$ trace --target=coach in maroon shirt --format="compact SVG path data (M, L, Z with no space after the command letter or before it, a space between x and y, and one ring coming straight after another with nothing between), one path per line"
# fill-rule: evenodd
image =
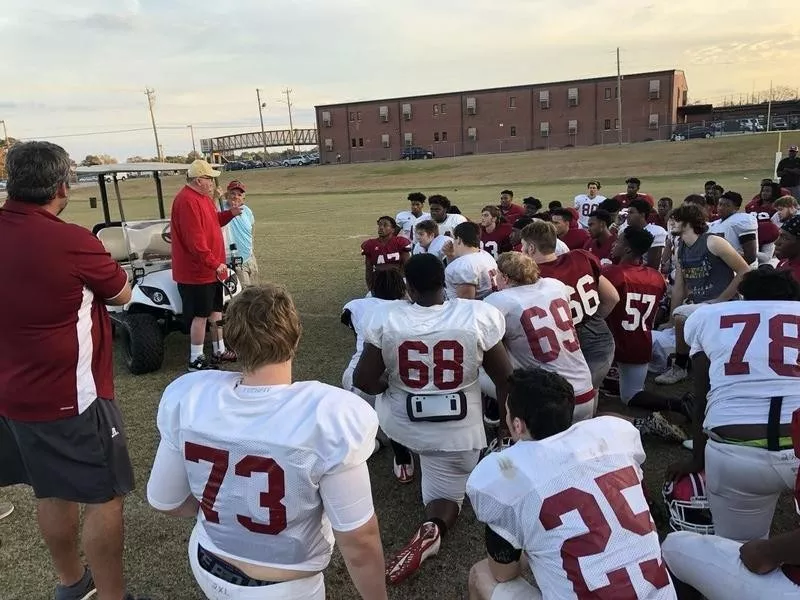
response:
M5 315L0 344L0 485L29 484L36 495L38 523L59 579L55 598L83 598L96 589L99 598L125 599L122 559L123 547L123 498L135 485L120 411L114 400L111 324L104 304L123 305L130 300L131 292L126 274L88 230L57 218L68 202L70 167L68 154L60 147L44 141L14 144L6 158L8 200L0 212L0 314ZM79 504L84 504L83 549L91 570L83 568L78 544Z
M218 213L212 199L216 186L214 179L221 174L203 160L194 160L187 172L187 182L174 199L171 215L172 259L173 280L177 283L183 306L183 315L190 323L190 348L189 370L193 371L213 368L213 364L205 355L203 350L207 323L210 319L214 358L218 361L236 361L236 354L224 347L222 329L216 325L221 320L223 305L223 290L221 281L227 278L226 251L221 228L242 212L241 206Z

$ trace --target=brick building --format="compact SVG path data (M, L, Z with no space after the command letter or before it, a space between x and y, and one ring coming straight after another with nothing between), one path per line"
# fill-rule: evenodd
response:
M620 132L617 117L617 77L607 77L408 97L317 106L316 113L321 162L334 164L339 154L343 163L398 159L404 146L416 146L434 151L438 157L590 145L617 142L620 135L625 143L668 138L673 124L678 122L678 109L687 103L687 83L683 71L673 70L625 75L622 82L622 127Z

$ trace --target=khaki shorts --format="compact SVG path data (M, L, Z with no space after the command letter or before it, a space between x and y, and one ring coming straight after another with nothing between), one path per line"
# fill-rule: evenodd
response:
M240 266L236 267L236 273L243 287L250 285L256 285L258 282L258 277L259 271L257 262L255 256L253 255Z

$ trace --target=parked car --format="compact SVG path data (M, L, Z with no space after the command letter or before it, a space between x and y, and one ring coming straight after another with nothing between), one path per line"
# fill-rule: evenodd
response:
M290 157L283 160L282 164L284 167L295 166L303 166L311 163L305 156L293 156L295 157Z
M116 172L117 180L119 181L123 181L127 179L128 177L128 173L124 172L118 172L117 174ZM105 182L109 183L113 181L113 175L111 174L106 174L104 177Z
M245 163L241 161L230 161L225 164L225 171L232 171L245 170L247 167Z
M427 159L431 159L435 157L435 153L429 150L419 147L415 147L407 147L402 150L400 158L402 160Z
M787 121L785 117L776 117L772 119L772 129L777 130L788 130L789 126Z
M7 186L7 184L6 180L0 180L0 190L6 190Z
M703 138L708 139L714 137L715 133L714 129L701 125L691 125L687 126L678 126L673 132L670 138L673 141L680 141L688 139L698 139Z

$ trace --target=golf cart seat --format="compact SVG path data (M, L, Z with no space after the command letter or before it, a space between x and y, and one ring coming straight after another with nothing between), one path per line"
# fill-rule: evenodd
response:
M128 238L129 246L132 252L145 261L170 261L172 252L169 231L170 222L165 220L129 222L124 224L124 231Z
M113 259L119 262L128 262L129 258L122 227L106 227L97 232L97 236L105 248L110 254Z

